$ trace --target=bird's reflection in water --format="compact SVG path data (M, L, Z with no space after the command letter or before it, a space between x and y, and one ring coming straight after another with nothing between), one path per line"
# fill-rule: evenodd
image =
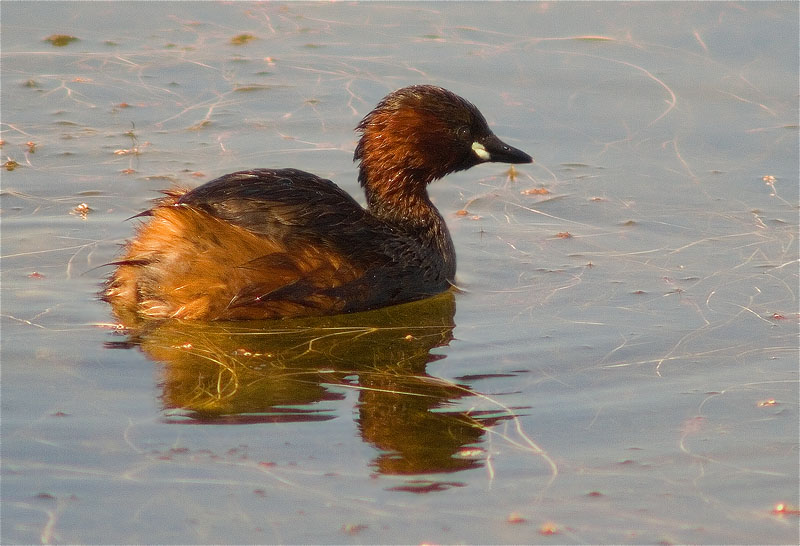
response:
M380 450L374 464L379 473L410 475L459 471L482 465L483 453L478 447L486 428L509 415L483 415L445 409L455 401L473 394L468 386L434 378L426 373L426 364L443 356L429 353L434 348L447 345L453 337L455 302L451 292L421 301L357 314L263 322L204 323L169 321L131 333L130 339L117 346L138 345L148 357L163 364L161 398L167 422L230 424L262 422L317 421L337 418L335 411L325 408L325 401L344 399L343 387L359 390L358 426L363 439ZM419 482L418 491L440 488L441 484Z

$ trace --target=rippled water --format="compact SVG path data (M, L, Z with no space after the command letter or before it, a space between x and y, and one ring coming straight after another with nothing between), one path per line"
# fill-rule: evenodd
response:
M149 543L796 543L798 539L798 5L794 3L418 3L2 3L2 543ZM224 173L251 167L298 167L332 179L361 199L352 158L356 123L390 90L412 83L442 84L478 105L499 137L533 155L537 163L516 168L493 163L450 176L430 189L449 225L458 251L460 292L363 315L276 323L169 324L133 337L115 330L109 308L95 297L121 242L132 234L138 214L163 187L200 184Z

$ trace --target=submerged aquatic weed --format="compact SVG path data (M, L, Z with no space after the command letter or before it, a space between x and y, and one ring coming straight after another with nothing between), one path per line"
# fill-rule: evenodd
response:
M590 42L597 41L601 42L606 41L614 41L614 38L604 36L594 35L586 35L582 36L577 36L572 39L582 41L588 41Z
M58 34L54 34L44 39L49 42L56 47L63 47L68 45L73 42L79 41L79 38L70 35Z
M244 33L234 36L230 41L231 45L243 45L253 40L258 39L253 35Z

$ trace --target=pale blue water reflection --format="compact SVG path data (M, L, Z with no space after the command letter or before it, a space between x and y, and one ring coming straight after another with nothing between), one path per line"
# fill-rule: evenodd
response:
M2 542L293 543L578 543L797 543L798 348L797 3L478 3L290 4L285 3L2 3L2 153L19 167L2 171ZM460 294L426 306L281 333L248 325L164 327L123 348L130 339L110 329L111 315L94 297L120 244L135 228L128 219L171 183L194 185L242 168L295 166L328 177L359 196L352 156L355 124L389 89L422 82L443 85L477 103L498 136L537 158L511 177L503 165L482 166L433 185L432 196L449 222L458 253ZM80 40L58 48L43 40L53 34L75 35Z

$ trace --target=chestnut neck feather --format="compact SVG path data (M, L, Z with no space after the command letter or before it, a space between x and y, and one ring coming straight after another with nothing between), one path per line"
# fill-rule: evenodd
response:
M425 224L427 220L440 221L440 216L431 203L427 191L428 184L453 170L452 166L443 163L442 158L448 157L448 150L429 144L438 140L430 134L447 130L423 111L411 109L388 111L378 109L367 117L358 127L363 133L355 152L355 158L360 160L359 181L365 192L370 212L383 219L395 223Z

